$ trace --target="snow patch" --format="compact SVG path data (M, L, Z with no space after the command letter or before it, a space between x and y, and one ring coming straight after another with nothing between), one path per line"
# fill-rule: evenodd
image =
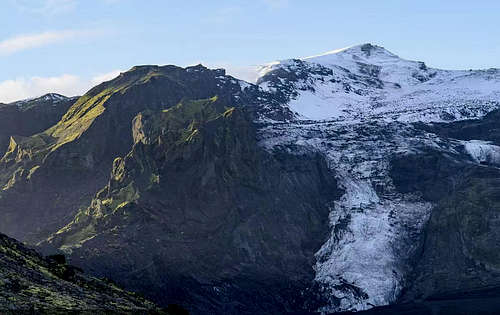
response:
M494 145L487 141L477 140L472 140L468 141L461 141L466 151L471 157L475 162L480 163L495 164L500 165L500 146Z

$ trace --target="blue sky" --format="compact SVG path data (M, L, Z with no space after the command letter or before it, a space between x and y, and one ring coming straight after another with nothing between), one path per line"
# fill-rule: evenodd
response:
M446 1L401 1L385 0L377 1L293 0L211 1L127 0L1 0L0 5L0 102L39 95L49 91L71 94L81 94L93 85L137 64L176 64L182 66L199 63L212 67L227 67L230 73L250 80L254 66L274 60L312 55L347 46L368 42L380 45L404 58L424 61L431 66L450 69L460 69L500 67L500 1Z

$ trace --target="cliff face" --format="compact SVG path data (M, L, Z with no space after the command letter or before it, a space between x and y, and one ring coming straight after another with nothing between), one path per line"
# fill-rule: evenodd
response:
M414 274L407 292L401 296L401 301L411 301L417 299L432 299L477 290L483 287L497 286L500 282L500 256L498 256L500 240L500 206L498 197L500 192L500 173L498 167L499 152L497 147L499 134L498 127L499 119L498 111L494 111L482 119L445 124L436 124L422 127L441 136L457 138L465 142L465 147L471 153L473 162L461 158L458 154L430 151L398 158L393 161L392 176L397 187L403 191L417 191L426 199L433 202L435 206L423 235L422 248L415 260L416 264Z
M334 177L321 155L288 148L269 153L258 147L252 115L243 108L231 106L227 99L215 98L182 102L167 111L141 113L134 120L134 144L129 154L115 160L109 182L94 198L90 207L81 211L73 221L50 239L50 243L70 253L73 261L101 274L117 279L128 288L144 292L159 302L171 301L182 304L195 313L218 312L241 313L301 311L310 309L315 304L316 292L312 287L314 254L328 234L328 207L339 194Z

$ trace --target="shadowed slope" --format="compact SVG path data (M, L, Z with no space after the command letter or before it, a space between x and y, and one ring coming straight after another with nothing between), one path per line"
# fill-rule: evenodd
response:
M313 153L296 151L292 155L284 148L271 154L258 147L251 115L244 108L234 107L227 98L216 97L209 99L182 102L167 111L141 113L134 120L134 146L127 155L114 161L112 174L107 186L97 194L89 207L81 211L70 224L53 236L49 242L71 254L71 259L97 273L117 279L128 288L140 291L161 303L170 301L184 305L195 313L263 313L307 310L314 306L316 295L312 284L314 255L328 234L328 206L339 194L334 177L321 156Z

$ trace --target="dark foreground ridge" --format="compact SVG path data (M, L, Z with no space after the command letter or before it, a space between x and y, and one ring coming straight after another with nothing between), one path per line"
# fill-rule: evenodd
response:
M84 275L79 268L66 264L64 256L54 256L45 258L18 242L12 239L0 234L0 313L8 310L46 312L60 310L103 310L117 312L147 312L156 313L160 311L154 304L139 296L125 291L113 283Z

